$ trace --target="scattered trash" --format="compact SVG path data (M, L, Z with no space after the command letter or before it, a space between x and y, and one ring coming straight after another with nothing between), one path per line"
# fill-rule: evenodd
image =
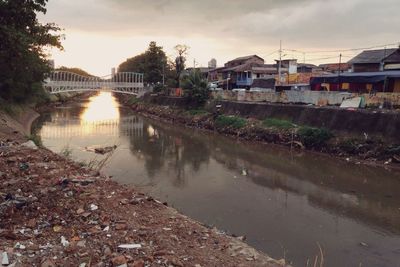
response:
M69 240L68 242L64 236L61 236L61 244L65 247L69 246Z
M340 108L359 108L362 103L362 98L360 97L354 97L354 98L343 100L342 105L341 103Z
M22 163L19 165L19 169L22 171L25 171L29 169L29 164L27 163Z
M90 206L90 210L93 211L97 210L98 208L98 206L94 204L91 204Z
M10 264L7 252L3 252L2 255L2 259L1 264L4 265L8 265Z
M15 248L23 250L27 247L26 246L21 244L18 242L15 246Z
M364 247L368 247L368 244L364 243L365 242L360 242L360 245Z
M140 249L142 247L141 244L121 244L123 245L119 245L118 248L125 249Z
M247 176L247 170L246 169L242 169L242 173L241 171L242 176Z
M117 147L115 144L114 146L110 146L99 148L94 148L94 152L98 154L102 154L103 155L107 153L111 152L117 148Z
M106 232L109 231L109 226L107 226L102 230Z
M53 227L53 231L56 232L61 232L62 228L62 226L57 225Z

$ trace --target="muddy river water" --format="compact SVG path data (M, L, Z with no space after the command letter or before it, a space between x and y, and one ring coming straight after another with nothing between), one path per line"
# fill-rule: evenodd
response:
M181 212L207 225L214 226L228 233L247 237L246 242L275 258L284 258L295 266L312 266L316 256L320 256L320 246L323 253L325 266L400 266L400 173L383 169L351 164L331 157L302 152L292 152L285 148L247 144L214 134L150 120L119 106L115 98L110 93L101 93L81 103L71 104L44 115L37 121L34 128L45 146L55 152L69 154L72 159L94 166L102 166L102 172L113 177L118 182L135 186L174 207ZM99 155L92 152L88 148L117 145L113 154Z

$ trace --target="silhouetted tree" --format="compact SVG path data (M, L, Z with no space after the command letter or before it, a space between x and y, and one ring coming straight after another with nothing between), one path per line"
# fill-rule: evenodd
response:
M190 48L186 45L177 44L174 48L176 51L178 55L175 60L175 64L176 78L177 86L180 87L181 74L185 69L185 65L187 53L189 49Z
M37 13L46 13L46 7L47 0L0 0L0 97L7 100L20 102L29 100L34 97L43 96L44 91L42 85L45 76L50 70L45 49L47 47L55 47L63 49L60 41L61 36L56 34L61 29L52 23L46 24L40 24L37 19Z
M157 46L156 42L152 41L149 45L148 49L143 53L134 57L128 59L118 66L118 72L131 72L144 73L144 81L150 83L161 83L163 79L163 75L167 74L170 68L168 64L168 60L166 55L161 46Z

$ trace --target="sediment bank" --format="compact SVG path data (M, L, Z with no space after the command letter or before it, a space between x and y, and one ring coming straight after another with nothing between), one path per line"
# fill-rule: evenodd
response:
M162 203L132 188L118 184L109 178L43 148L35 147L31 142L27 144L23 134L13 127L13 118L8 116L5 124L8 131L1 129L0 144L0 254L1 262L6 266L177 266L285 266L284 261L277 261L250 247L237 238L228 236L216 229L210 229L168 207L166 203Z

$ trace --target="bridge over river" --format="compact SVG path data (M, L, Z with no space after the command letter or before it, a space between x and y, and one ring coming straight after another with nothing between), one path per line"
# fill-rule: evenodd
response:
M112 92L140 96L152 89L144 87L144 76L142 73L124 72L119 72L112 75L102 77L90 76L85 76L66 71L53 71L45 81L44 86L50 93L54 94L67 92L88 91L110 91Z

